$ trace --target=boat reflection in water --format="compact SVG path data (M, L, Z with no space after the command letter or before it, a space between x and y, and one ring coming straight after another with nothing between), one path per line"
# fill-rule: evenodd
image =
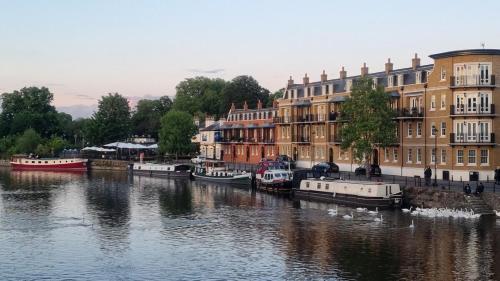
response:
M229 184L153 178L148 176L129 176L125 173L99 172L81 175L56 173L48 176L32 173L21 175L0 170L0 275L6 279L48 279L63 275L68 278L94 280L125 279L143 279L146 274L149 280L235 279L272 280L294 279L305 280L491 280L500 276L500 269L497 263L500 253L500 225L489 219L472 220L430 219L415 217L396 211L380 211L384 222L376 222L370 214L354 212L354 219L346 220L341 217L352 212L353 208L338 206L338 216L330 216L327 209L336 208L334 204L290 200L265 193L255 192L247 187L236 188ZM408 227L413 219L415 228Z

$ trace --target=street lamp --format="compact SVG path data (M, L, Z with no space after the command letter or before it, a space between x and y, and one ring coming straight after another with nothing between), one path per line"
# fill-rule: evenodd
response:
M433 129L435 141L434 144L434 179L433 186L436 187L437 187L438 183L437 185L437 126L434 125Z

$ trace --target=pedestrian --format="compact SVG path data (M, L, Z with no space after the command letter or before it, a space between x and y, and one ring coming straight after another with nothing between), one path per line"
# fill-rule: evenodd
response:
M482 182L480 182L476 189L476 195L480 195L484 190L484 186Z
M469 184L467 183L464 187L464 193L467 195L471 194L471 188Z
M431 171L430 167L426 167L425 171L424 172L425 182L426 186L429 186L431 181L432 173L432 169Z

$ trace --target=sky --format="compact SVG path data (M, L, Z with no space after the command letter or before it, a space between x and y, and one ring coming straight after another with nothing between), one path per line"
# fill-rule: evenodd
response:
M389 56L395 68L411 66L411 59L416 52L422 59L422 64L433 63L427 55L451 50L479 48L484 41L486 48L500 48L500 1L339 1L205 0L154 1L68 0L0 1L0 92L9 92L27 86L47 86L54 94L56 107L79 109L94 107L100 96L110 92L117 92L134 100L144 97L175 96L175 85L186 78L200 76L217 77L229 80L239 75L251 75L264 87L274 91L285 86L290 75L298 82L307 72L312 82L318 80L323 69L332 78L337 78L339 69L344 65L349 75L359 74L361 65L366 62L371 72L382 71Z

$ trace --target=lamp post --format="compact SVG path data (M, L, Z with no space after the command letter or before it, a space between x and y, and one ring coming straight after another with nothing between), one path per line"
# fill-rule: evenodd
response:
M438 186L437 181L437 128L435 125L433 128L435 142L434 143L434 179L433 186L436 187Z

